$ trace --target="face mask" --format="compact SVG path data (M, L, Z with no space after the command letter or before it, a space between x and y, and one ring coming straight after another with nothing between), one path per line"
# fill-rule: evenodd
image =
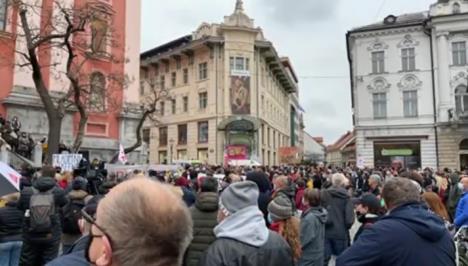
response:
M269 224L273 224L274 223L270 215L270 213L268 213L267 218Z
M460 190L464 190L464 187L462 183L458 183L457 186L459 189Z

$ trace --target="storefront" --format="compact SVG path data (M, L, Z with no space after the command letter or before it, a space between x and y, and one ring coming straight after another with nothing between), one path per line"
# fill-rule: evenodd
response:
M248 116L238 116L234 117L231 117L221 122L217 129L224 131L225 135L224 156L224 162L227 163L231 160L247 160L255 157L257 150L257 141L256 137L258 129L258 121Z
M420 141L384 141L380 142L374 142L374 164L376 168L383 167L389 167L415 169L421 168L421 145Z

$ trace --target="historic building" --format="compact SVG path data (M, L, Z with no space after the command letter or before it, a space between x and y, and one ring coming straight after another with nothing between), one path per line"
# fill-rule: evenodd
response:
M90 102L100 103L99 108L89 109L89 117L85 129L85 136L81 150L87 157L108 160L118 151L120 142L127 146L135 137L135 131L138 115L128 111L139 102L139 94L140 14L141 5L140 0L103 1L61 0L59 4L78 10L86 6L93 14L93 19L86 28L85 33L75 38L73 44L80 45L76 49L77 56L90 57L81 65L80 76L89 76L89 83ZM23 51L25 44L23 30L20 23L18 9L10 5L11 1L0 0L0 114L9 119L17 116L22 125L21 130L31 134L36 141L48 135L48 120L33 82L31 69L22 66L22 55L13 51ZM68 55L59 48L40 47L40 62L43 67L42 71L46 85L50 90L52 95L61 95L69 86L69 82L64 73L66 60ZM28 17L33 28L40 27L44 33L48 31L45 27L59 18L58 0L25 0L25 4L34 4L34 10L29 10ZM63 118L61 142L67 146L71 146L78 129L78 113L71 107ZM127 81L109 88L113 78L118 76ZM111 105L110 100L119 101L113 103L116 108L107 108ZM111 89L112 100L105 97ZM113 61L108 55L116 56L117 60Z
M303 147L303 133L302 110L299 105L298 94L298 79L289 59L279 56L272 43L265 38L261 29L254 26L254 22L244 13L242 1L237 0L234 14L225 17L224 22L219 24L202 23L193 33L145 52L141 56L141 66L142 84L153 84L152 88L168 90L168 97L158 102L159 124L151 129L150 154L150 161L154 163L170 163L176 160L198 160L212 164L222 164L232 160L250 159L268 165L278 164L279 147ZM142 88L141 94L151 93L151 86L147 85Z
M468 6L468 1L449 0L441 1L430 6L430 11L396 16L387 16L382 22L354 29L347 33L349 64L350 62L353 109L353 118L356 131L357 160L366 166L373 167L396 165L412 168L437 167L459 168L466 164L467 158L466 141L468 137L467 122L463 105L467 91L467 57L466 53Z

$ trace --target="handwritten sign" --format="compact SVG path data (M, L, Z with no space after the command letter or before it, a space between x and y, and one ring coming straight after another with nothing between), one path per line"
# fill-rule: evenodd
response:
M53 166L55 167L59 167L64 171L73 171L74 169L78 168L79 164L82 159L82 154L54 154L53 157Z

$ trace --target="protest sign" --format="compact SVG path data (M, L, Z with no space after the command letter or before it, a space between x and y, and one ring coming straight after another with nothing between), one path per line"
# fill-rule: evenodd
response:
M82 159L82 154L54 154L53 157L53 166L55 167L59 167L64 171L72 171L77 168L78 168L79 164Z

